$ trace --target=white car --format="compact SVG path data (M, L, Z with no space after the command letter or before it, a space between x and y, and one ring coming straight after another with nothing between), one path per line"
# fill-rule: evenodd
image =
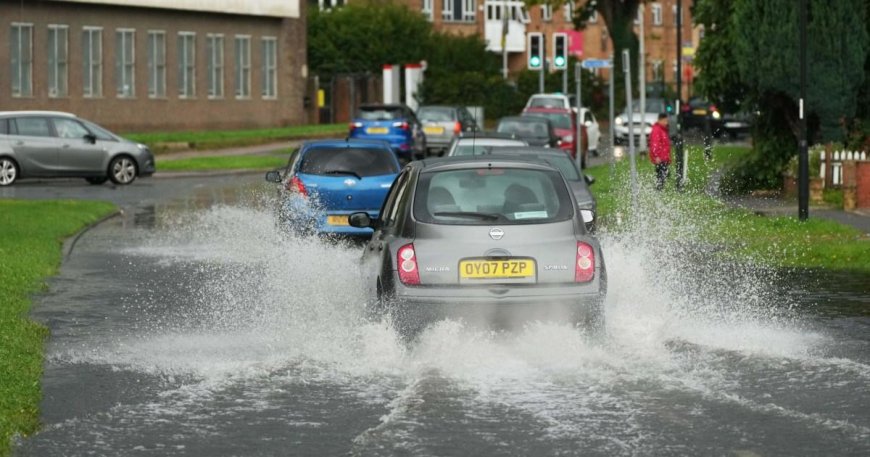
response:
M588 108L582 108L580 111L583 124L586 128L586 132L588 141L588 151L597 157L599 148L601 132L599 124L593 113Z
M573 97L558 93L538 93L530 96L525 107L526 109L531 108L549 108L572 109L574 108Z
M651 98L646 100L645 112L641 115L638 100L633 101L632 119L635 146L645 148L639 144L642 127L647 139L651 133L652 127L658 120L658 114L665 112L669 112L669 126L672 136L675 131L676 125L676 119L672 112L667 110L669 105L663 99ZM617 143L628 144L628 115L626 111L614 118L614 134Z

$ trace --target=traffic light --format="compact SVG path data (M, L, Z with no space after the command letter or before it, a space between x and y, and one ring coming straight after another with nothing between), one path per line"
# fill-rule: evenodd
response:
M553 67L557 70L565 70L568 65L568 38L566 33L554 33L553 36L554 51L553 60Z
M528 68L531 70L541 70L543 66L543 35L539 32L527 33Z

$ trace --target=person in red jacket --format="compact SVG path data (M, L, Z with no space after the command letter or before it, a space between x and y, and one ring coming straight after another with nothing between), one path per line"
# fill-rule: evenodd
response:
M657 179L656 190L661 190L669 176L669 167L671 159L670 150L670 144L668 122L668 117L666 113L659 114L657 122L653 125L648 144L649 156L650 160L655 166Z

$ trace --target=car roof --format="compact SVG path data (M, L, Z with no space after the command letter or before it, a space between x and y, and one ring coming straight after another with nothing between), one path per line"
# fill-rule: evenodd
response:
M474 132L457 137L457 141L463 142L475 140L490 140L494 139L505 140L522 140L518 138L512 133L498 132L493 132Z
M504 168L525 168L548 171L557 170L546 162L519 158L520 157L514 156L485 155L487 156L457 156L433 158L420 161L412 162L421 168L421 171L431 171L448 170L470 168L489 168L493 167Z
M569 114L573 113L573 110L567 108L547 107L528 107L523 110L524 113L552 113Z
M408 105L400 104L387 104L371 103L369 104L362 104L357 108L362 109L370 109L374 108L389 109L409 109Z
M0 111L0 116L50 116L73 117L77 117L73 114L68 112L56 111L28 110L24 110L20 111Z
M532 116L509 116L499 119L499 124L503 121L510 121L529 122L533 121L544 122L549 123L550 121L545 117L540 116L536 116L530 115Z
M302 148L308 149L314 147L331 147L335 148L346 147L379 148L390 150L390 147L388 142L384 140L370 139L364 139L346 138L344 139L323 139L306 141L302 144Z
M533 147L529 146L525 147L509 146L507 147L498 148L496 153L489 155L496 155L500 154L511 155L532 154L536 155L557 156L561 157L562 156L570 157L567 152L559 148L553 148Z

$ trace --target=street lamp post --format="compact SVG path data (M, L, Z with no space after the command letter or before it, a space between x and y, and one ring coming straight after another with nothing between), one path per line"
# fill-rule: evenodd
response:
M808 219L809 184L808 185L809 175L807 132L806 119L805 115L806 109L805 102L806 98L807 60L807 0L800 0L799 5L800 10L799 15L799 20L800 70L799 68L800 78L799 119L800 129L799 159L798 182L798 204L799 220L804 221Z

